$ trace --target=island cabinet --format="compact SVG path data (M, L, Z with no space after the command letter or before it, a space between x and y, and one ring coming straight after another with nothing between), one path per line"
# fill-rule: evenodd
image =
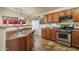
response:
M72 46L75 47L79 48L79 31L72 31Z
M79 22L79 8L75 8L74 10L73 8L73 21L75 22Z
M26 49L24 48L28 47L24 44L28 43L24 40L26 40L26 37L22 37L21 39L20 37L20 49L19 47L20 51L26 51Z
M32 33L30 33L26 38L26 42L25 47L26 45L25 50L28 51L32 51L33 45L34 47L34 42Z
M33 33L32 32L28 34L28 35L17 38L8 40L6 40L6 50L9 51L32 51L33 45L34 44L33 41Z
M13 40L7 40L6 43L6 50L9 51L20 51L21 50L20 47L20 39L15 39Z

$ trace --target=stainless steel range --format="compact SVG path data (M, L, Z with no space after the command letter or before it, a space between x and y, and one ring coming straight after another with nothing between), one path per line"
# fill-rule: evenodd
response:
M60 25L58 29L57 27L57 43L58 43L71 47L71 32L74 27L73 24L72 20L72 16L62 16L64 17L60 17L61 24L60 22L59 26ZM65 22L66 22L66 23L65 24Z
M59 43L70 47L71 45L71 30L58 30L57 33L57 43Z

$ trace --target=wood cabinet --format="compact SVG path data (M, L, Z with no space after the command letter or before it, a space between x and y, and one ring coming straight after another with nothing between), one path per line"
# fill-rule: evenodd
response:
M46 39L50 39L50 29L43 28L41 34L42 32L42 37Z
M32 51L33 45L34 44L33 41L33 33L29 33L27 36L21 37L17 39L7 40L6 43L6 50L9 51Z
M46 38L46 29L44 28L41 29L42 38Z
M51 34L50 30L52 29L45 29L46 31L45 35L47 36L45 36L47 40L48 38L50 41L50 34L51 36L50 32Z
M59 17L58 13L54 13L53 16L53 23L58 23L59 21Z
M66 16L72 16L75 22L78 22L79 20L79 16L78 18L79 12L79 8L75 8L77 9L70 9L58 12L49 14L44 16L44 22L47 23L59 23L60 22L59 17Z
M59 12L58 13L59 17L65 16L65 12L63 11Z
M50 36L52 41L56 41L56 30L52 29L51 29L50 34L51 32Z
M54 41L56 41L56 31L53 29L49 29L43 28L41 32L42 36L42 38Z
M28 51L32 51L33 46L34 42L33 44L34 40L33 42L33 36L31 32L26 38L26 50Z
M68 9L70 10L63 11L65 12L65 16L72 16L72 9Z
M48 15L44 15L44 23L48 23Z
M79 31L72 31L72 46L77 47L79 48Z
M20 49L19 47L20 51L26 51L26 49L24 48L28 47L24 44L28 43L24 40L26 40L26 37L19 38L20 40Z
M48 14L48 23L53 23L53 14Z
M20 39L15 39L13 40L7 40L6 45L7 52L8 51L20 51Z
M56 23L60 22L59 17L61 17L65 15L63 10L62 12L61 10L61 12L54 13L53 16L53 22Z
M74 10L73 8L73 21L75 22L79 22L79 8L75 8Z

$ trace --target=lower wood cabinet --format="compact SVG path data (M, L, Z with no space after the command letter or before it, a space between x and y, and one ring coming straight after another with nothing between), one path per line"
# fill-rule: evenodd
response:
M20 51L20 39L15 39L13 40L7 40L6 43L6 50L9 51Z
M72 46L75 47L79 48L79 31L72 31Z
M56 30L53 30L53 29L49 32L51 33L50 38L51 36L51 40L56 41Z
M9 51L32 51L33 45L34 44L33 41L33 33L32 33L28 34L28 35L17 39L7 40L6 43L6 50Z
M41 32L42 38L54 41L56 41L56 30L52 29L47 29L49 28L45 29L47 28L42 28Z
M26 50L28 51L32 51L33 45L34 44L33 41L33 36L31 32L26 38Z

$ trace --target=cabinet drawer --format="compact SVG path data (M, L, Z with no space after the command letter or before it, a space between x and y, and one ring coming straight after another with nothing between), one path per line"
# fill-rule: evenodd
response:
M74 31L73 30L72 35L79 35L79 31Z

